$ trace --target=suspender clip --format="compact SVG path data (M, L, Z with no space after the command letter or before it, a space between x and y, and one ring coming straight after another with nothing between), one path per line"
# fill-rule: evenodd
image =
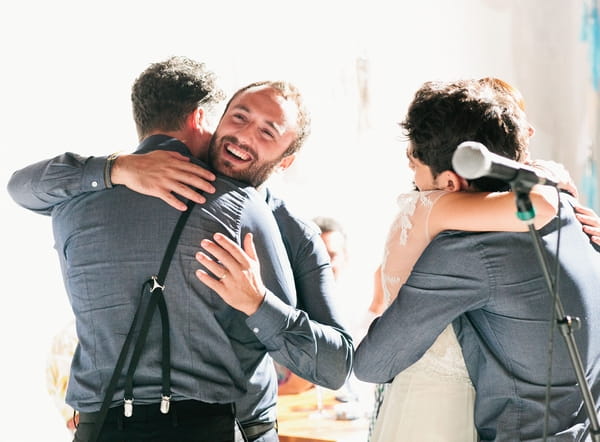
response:
M170 402L171 396L168 396L162 395L160 407L160 410L162 414L168 414L169 412L170 406Z
M131 417L133 413L133 398L129 399L124 399L124 416L127 417Z
M164 285L161 285L158 280L158 276L154 275L156 276L152 276L151 278L153 282L151 289L150 287L150 292L152 292L157 288L161 288L159 289L164 290Z

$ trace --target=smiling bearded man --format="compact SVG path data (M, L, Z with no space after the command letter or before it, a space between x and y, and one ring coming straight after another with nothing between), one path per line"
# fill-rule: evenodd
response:
M207 159L214 169L226 175L257 187L264 183L276 168L287 169L295 160L295 152L299 149L306 134L297 134L294 140L294 134L285 131L286 126L297 124L300 130L306 126L301 120L307 117L299 111L294 102L294 97L298 95L297 91L286 82L261 82L252 84L238 91L229 102L210 143ZM281 151L280 145L287 145L286 151Z

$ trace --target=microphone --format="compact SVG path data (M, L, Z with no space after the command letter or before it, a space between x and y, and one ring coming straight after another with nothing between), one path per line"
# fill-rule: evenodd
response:
M529 189L537 184L544 185L557 186L558 183L545 177L538 175L535 169L518 162L491 152L482 143L471 141L465 141L458 146L452 157L452 164L456 172L464 178L469 179L475 179L483 177L495 178L510 183L513 188L516 186Z

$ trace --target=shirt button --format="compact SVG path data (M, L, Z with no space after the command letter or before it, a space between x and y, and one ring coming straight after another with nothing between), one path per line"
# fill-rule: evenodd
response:
M94 188L98 187L98 182L94 180L94 181L91 182L91 186Z
M251 330L256 334L259 332L259 328L256 327Z

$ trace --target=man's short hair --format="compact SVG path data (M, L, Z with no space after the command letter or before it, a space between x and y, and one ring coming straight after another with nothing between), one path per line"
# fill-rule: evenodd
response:
M205 64L180 56L173 56L164 61L151 64L146 70L141 73L134 83L131 95L133 114L139 138L143 139L153 131L175 131L182 128L188 115L200 106L204 107L208 111L225 98L224 92L217 86L215 74L206 68Z
M423 163L431 168L434 177L446 170L453 170L452 157L458 145L464 141L475 141L484 144L490 151L517 161L525 161L529 137L528 130L529 126L524 113L519 107L515 98L492 87L489 83L476 80L462 80L453 82L425 82L416 93L405 119L401 124L411 144L411 154ZM507 183L495 179L481 178L470 182L475 189L490 191L509 189Z

